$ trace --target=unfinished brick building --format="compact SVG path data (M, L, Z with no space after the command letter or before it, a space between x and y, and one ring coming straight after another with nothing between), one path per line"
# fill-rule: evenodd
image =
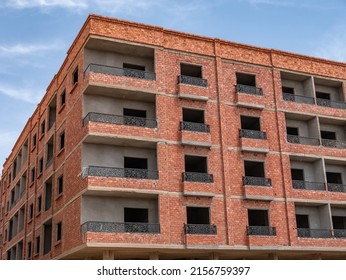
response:
M90 15L68 52L66 59L48 87L45 95L25 127L3 167L1 182L0 251L2 259L346 259L346 111L345 98L346 64L274 50L233 43L95 15Z

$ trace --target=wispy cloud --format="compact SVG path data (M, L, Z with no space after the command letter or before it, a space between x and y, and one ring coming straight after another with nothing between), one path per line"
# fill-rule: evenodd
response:
M5 84L0 83L0 94L2 94L21 101L30 103L35 104L39 102L43 95L44 91L40 89L35 89L33 86L29 85L18 86L16 87Z
M85 0L6 0L5 5L7 7L19 9L34 8L51 8L55 7L68 8L74 8L84 9L88 7L88 5Z
M0 45L0 55L6 55L4 56L11 55L30 55L47 51L50 51L60 49L63 47L62 45L57 43L47 44L28 44L18 43L20 44L10 45Z

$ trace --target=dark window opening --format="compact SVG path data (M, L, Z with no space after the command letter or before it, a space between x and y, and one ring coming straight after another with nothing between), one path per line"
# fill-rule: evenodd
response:
M33 219L34 213L34 205L32 204L30 204L29 209L29 221Z
M39 173L40 175L43 171L43 159L42 157L39 161Z
M187 212L187 224L210 224L210 209L207 207L188 207L186 208Z
M202 67L197 65L183 64L184 63L180 64L180 71L181 75L186 76L194 77L198 78L202 78Z
M294 88L290 87L284 87L283 85L282 90L283 93L294 94Z
M33 147L35 147L37 143L37 138L36 134L34 134L32 139L33 141Z
M204 124L204 112L203 110L199 110L193 109L183 108L183 121L185 122L189 122L200 123Z
M46 162L46 166L47 168L51 165L53 161L54 151L53 139L50 139L46 146L46 151L47 155Z
M65 144L65 133L64 132L60 134L60 142L59 140L60 144L59 148L60 150L64 148Z
M193 156L185 155L185 172L208 173L207 172L207 158L205 157L197 156Z
M304 170L302 169L293 169L292 167L291 172L292 180L295 180L304 181Z
M35 240L35 254L39 254L40 252L40 236L37 236Z
M51 251L52 239L52 221L50 220L44 224L43 227L43 253L44 255L50 252Z
M316 92L316 98L328 100L332 99L330 97L330 94L328 93L320 92Z
M60 98L60 106L61 106L65 105L66 101L66 91L65 90L61 93Z
M18 250L17 248L17 254L16 259L18 260L22 260L23 258L23 241L20 241L17 246Z
M268 210L258 210L248 209L248 220L249 226L269 226Z
M346 229L346 217L340 216L332 216L333 228L336 229Z
M138 65L126 63L123 63L123 68L126 69L132 69L134 70L145 71L145 66Z
M72 85L75 85L78 81L78 66L74 71L72 75Z
M265 177L264 164L263 162L245 161L244 160L245 176L254 177L260 177L264 178Z
M137 169L148 169L148 160L145 158L140 158L128 157L124 157L124 168Z
M32 168L31 171L31 182L34 182L35 178L35 168Z
M260 118L256 117L245 116L241 116L241 127L242 129L253 130L259 131L261 130L260 125Z
M299 131L297 127L286 127L286 131L287 135L290 135L299 136Z
M45 187L45 209L44 207L45 211L46 211L50 209L52 204L52 184L50 182L46 182Z
M255 87L256 85L256 80L255 75L240 73L236 73L237 84L251 86Z
M37 200L37 213L40 213L42 209L42 196L39 196Z
M306 228L306 229L310 228L309 223L309 216L307 215L296 214L296 220L297 228Z
M62 193L63 191L63 175L59 177L57 183L57 193L58 195Z
M124 222L127 223L148 223L149 220L148 215L148 209L144 208L124 208Z
M30 240L27 244L27 259L31 259L32 255L32 243Z
M40 130L41 135L44 135L45 131L45 122L44 120L41 124L41 132Z
M336 133L331 131L322 131L321 129L320 134L321 132L321 138L324 139L336 140Z
M146 112L145 110L141 110L133 109L124 108L123 111L123 115L126 116L137 117L142 118L146 118Z
M56 241L61 241L62 237L62 222L60 222L56 224Z
M48 124L48 130L53 126L56 121L56 97L55 95L49 105L48 110L48 119L49 117Z
M342 184L342 175L341 173L331 172L326 172L327 182L327 183L338 184Z

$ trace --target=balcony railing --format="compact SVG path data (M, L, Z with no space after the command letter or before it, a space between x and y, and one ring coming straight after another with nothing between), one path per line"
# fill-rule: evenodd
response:
M327 99L317 98L316 97L316 101L317 105L325 107L337 108L338 109L346 109L346 105L345 102L339 101L332 101Z
M216 225L210 224L185 224L184 226L185 234L193 234L216 235L217 233L217 229Z
M256 130L242 129L241 129L239 130L240 134L240 138L244 138L259 139L263 140L267 139L266 133L261 131Z
M183 172L182 175L183 182L194 182L209 183L213 183L213 174L204 173L190 172Z
M290 143L299 144L308 145L319 146L320 144L320 140L317 138L313 138L305 137L294 135L287 135L287 141Z
M127 223L111 222L89 221L81 225L81 233L92 232L117 233L149 233L156 234L160 233L160 224L138 223L133 223L125 222Z
M207 80L202 78L189 76L181 75L179 76L178 77L178 83L181 84L185 84L197 86L204 87L208 87L208 82Z
M197 132L201 132L208 133L210 132L210 128L209 125L203 123L189 122L184 121L180 123L181 130Z
M287 93L283 92L283 99L286 101L290 101L298 103L310 104L314 104L315 102L313 97L304 96L300 95L290 94L292 93Z
M247 226L247 235L251 235L266 236L276 236L276 229L275 227L265 226Z
M331 139L322 139L321 141L323 146L328 147L342 149L346 149L346 141L335 140Z
M85 76L90 72L98 73L116 76L122 76L126 77L142 79L149 80L155 80L156 76L154 72L151 72L133 69L115 67L111 66L95 64L89 64L84 73L84 77Z
M158 178L158 171L154 170L141 169L127 168L103 167L97 166L90 166L85 168L84 168L82 172L82 178L89 177L87 176L104 177L114 177L123 178L142 179L146 179L157 180Z
M138 117L130 116L124 116L107 114L101 113L89 112L85 117L83 120L83 126L84 126L89 122L94 122L107 123L121 125L138 126L140 127L155 128L157 127L157 123L156 119L150 119Z
M334 237L337 238L346 238L346 229L335 229L333 230L334 234Z
M329 229L319 229L301 228L297 228L297 233L298 237L307 238L333 238L333 231Z
M333 183L327 183L328 189L328 191L333 192L345 192L346 194L346 185Z
M243 184L244 186L248 185L253 186L258 186L271 187L271 179L269 178L261 177L243 176Z
M263 95L263 91L262 88L260 88L253 86L238 84L236 86L236 91L239 93L245 93L254 95L258 95L262 96Z
M292 183L293 189L306 190L311 190L326 191L326 188L325 183L321 182L313 182L298 180L292 180Z

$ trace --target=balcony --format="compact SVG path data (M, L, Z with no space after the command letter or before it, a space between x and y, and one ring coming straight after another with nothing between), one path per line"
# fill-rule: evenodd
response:
M208 87L208 81L205 79L197 77L181 75L179 76L178 77L178 84L184 84L203 87Z
M293 189L304 190L313 190L322 191L326 191L325 183L321 182L311 182L299 180L292 180L292 183Z
M310 145L314 146L318 146L320 145L320 141L318 138L302 137L304 136L291 135L287 134L287 142L297 144Z
M298 237L305 238L333 238L333 231L329 229L319 229L301 228L297 228L297 233Z
M346 185L333 183L327 183L328 191L333 192L342 192L346 193Z
M313 97L306 96L283 92L283 99L286 101L294 102L304 104L315 104L315 101Z
M83 126L84 126L89 122L94 122L107 123L119 125L136 126L140 127L155 128L157 127L157 123L156 119L151 119L138 117L130 116L126 116L107 114L101 113L89 112L85 117L83 120Z
M247 226L247 235L266 236L276 236L276 229L275 227L265 226Z
M82 174L82 178L85 178L89 176L102 177L109 177L124 178L139 179L143 179L158 180L158 171L156 170L139 169L131 168L122 168L108 167L94 166L90 166L83 169Z
M213 183L213 175L211 174L206 173L190 172L183 172L182 174L182 178L183 182L194 182L209 183Z
M326 147L342 149L346 149L346 142L344 141L337 140L331 139L321 139L322 146Z
M346 109L346 104L344 102L338 101L333 101L326 99L321 98L317 98L316 101L317 105L325 107L335 108L338 109Z
M257 177L247 176L243 176L243 186L247 186L245 185L252 186L256 186L271 187L271 179L263 177Z
M210 224L185 224L184 227L185 234L195 234L212 235L216 235L217 233L217 229L216 225Z
M240 136L240 138L260 139L263 140L267 139L266 133L261 131L255 130L245 129L241 129L239 130Z
M141 70L125 68L103 65L91 63L87 67L84 72L84 76L87 76L89 72L98 73L115 76L121 76L125 77L141 79L150 80L154 80L156 79L156 75L154 72L150 72Z
M335 239L336 238L346 238L346 229L335 229L333 231Z
M236 92L239 93L244 93L249 94L262 96L263 95L263 91L262 88L259 88L254 86L239 84L237 84L236 87Z
M181 130L187 131L198 132L209 133L210 131L210 129L209 125L202 123L193 122L184 121L180 123Z
M116 233L139 233L156 234L160 234L160 224L138 223L133 223L125 222L127 223L113 222L88 221L81 225L81 231L83 234L87 232L93 232Z

